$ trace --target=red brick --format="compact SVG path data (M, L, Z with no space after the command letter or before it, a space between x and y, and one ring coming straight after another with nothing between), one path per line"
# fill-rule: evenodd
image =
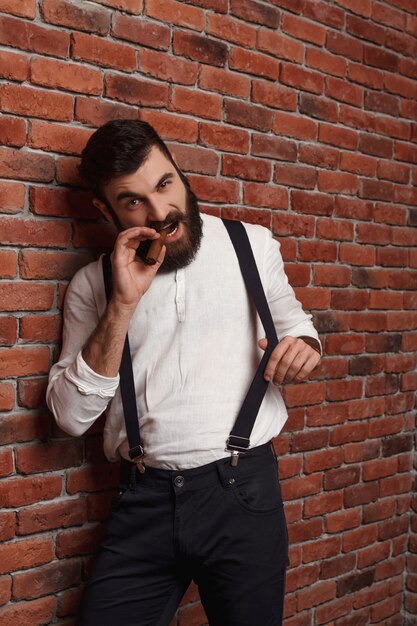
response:
M228 53L227 44L192 33L181 31L174 31L173 48L175 54L181 55L202 63L206 63L220 67L224 66L226 62Z
M304 545L303 544L302 553L302 559L303 563L309 563L309 562L322 560L329 557L334 556L340 553L341 543L340 537L335 536L315 541Z
M58 533L56 541L56 553L60 559L85 554L89 554L95 551L104 529L98 526L96 527L90 527L73 530L68 530Z
M68 121L72 119L72 110L73 102L71 96L33 88L24 86L8 85L2 85L0 88L0 100L3 111L34 117L63 121Z
M31 409L38 408L45 408L45 399L47 383L47 379L46 375L41 377L29 378L23 378L18 381L18 402L19 406Z
M232 48L229 58L229 64L230 68L239 71L276 80L278 77L278 73L279 65L277 61L269 56L253 52L240 48Z
M82 33L73 32L71 36L71 56L75 59L89 62L100 66L109 67L122 70L134 70L136 67L136 53L133 47Z
M95 33L101 35L105 35L109 32L111 15L109 11L93 6L86 6L65 0L43 0L42 7L42 17L45 22L57 25Z
M305 189L313 189L316 184L317 173L315 168L306 166L294 165L286 164L280 165L276 165L274 173L274 182L282 184L291 187L301 187Z
M348 58L354 61L362 61L363 57L363 44L356 39L346 34L334 31L329 31L327 35L326 46L329 50L335 54L343 56L344 58Z
M99 214L96 208L92 205L90 193L65 189L38 186L30 188L29 198L30 208L31 212L37 215L43 215L65 217L69 217L77 219L98 219ZM66 257L62 256L59 258L63 259ZM48 257L52 260L52 256ZM84 257L86 261L88 257Z
M129 13L138 14L142 12L143 6L143 0L96 0L98 3L128 12Z
M396 393L399 389L399 382L398 377L393 374L389 374L391 375L368 377L367 384L366 392L368 396L392 394Z
M326 338L325 350L326 354L351 354L363 352L365 345L364 337L359 335L342 333L341 335L331 335Z
M15 118L7 116L3 116L0 120L0 140L1 144L6 145L20 147L24 146L26 142L26 125L25 120L19 118Z
M314 21L320 22L336 28L339 28L343 27L344 21L344 11L338 7L330 6L325 2L314 0L306 5L303 12L304 16L310 18Z
M13 409L15 400L15 390L12 384L4 382L0 383L0 411L4 411Z
M316 428L313 433L312 431L294 433L291 442L291 452L298 452L311 450L319 448L323 448L327 446L329 437L327 429L318 430Z
M342 77L346 75L347 63L345 59L318 49L311 48L307 50L306 62L309 67L319 70L332 75Z
M371 266L375 264L376 255L374 246L358 245L351 243L341 243L339 247L339 260L343 263L349 263L350 265L365 266Z
M249 149L249 134L247 131L224 127L223 125L206 123L201 123L199 133L199 142L204 145L220 149L226 151L242 153L247 153Z
M363 16L364 17L370 17L371 15L372 7L371 0L336 0L337 4L338 4L355 13Z
M307 477L296 477L290 478L282 482L281 487L284 500L290 500L319 493L322 489L322 474L314 474Z
M345 104L339 104L339 121L344 125L370 132L375 132L376 120L375 115L372 114Z
M197 115L200 117L217 120L221 120L221 96L199 92L183 87L175 87L171 98L170 109L178 112Z
M308 163L317 167L323 167L331 169L337 169L339 162L339 154L338 150L324 146L310 145L304 145L299 147L299 158L300 162ZM335 199L331 196L327 196L328 201L332 203L332 207Z
M303 216L293 215L287 212L283 213L272 213L272 228L273 232L283 236L288 235L299 237L305 236L309 237L313 236L314 230L314 218L307 216ZM302 260L308 260L307 258Z
M358 64L354 63L349 63L348 70L348 75L349 79L353 81L361 84L365 86L377 89L382 89L384 85L384 75L381 71Z
M291 206L296 212L309 213L320 215L329 215L333 212L334 204L334 199L332 196L313 192L297 191L291 191Z
M254 0L231 0L231 13L245 21L248 21L274 28L278 27L279 23L280 13L275 7L270 6L266 6Z
M351 270L347 267L333 266L329 267L328 265L317 265L314 267L313 284L316 285L325 285L339 287L345 287L350 285L351 277Z
M39 149L49 152L56 152L68 154L80 154L84 147L92 132L81 128L66 127L64 128L60 125L49 122L43 122L32 120L28 145L32 148Z
M407 265L407 250L396 247L377 247L377 264L386 267L396 267L394 266L402 267Z
M355 85L348 83L341 79L332 77L326 77L326 87L325 91L326 95L340 101L349 103L355 106L361 107L363 103L363 89Z
M342 464L344 456L342 449L328 449L317 452L313 452L305 455L304 468L305 473L310 473L336 467ZM313 439L315 434L316 430L312 433ZM304 506L307 507L307 501Z
M371 292L369 304L369 308L374 309L379 309L383 310L390 309L403 309L403 298L402 294L397 293L393 292L377 292Z
M28 624L36 625L47 624L54 616L56 600L54 597L45 597L36 600L10 603L2 609L2 616L5 620L5 623L14 624L17 626Z
M324 143L348 149L356 149L358 142L358 134L354 131L344 128L339 128L331 125L321 124L319 128L319 140Z
M192 6L188 6L174 0L148 0L146 7L146 14L152 18L192 29L199 31L203 30L205 22L205 17L204 12L200 9Z
M271 176L271 164L265 160L233 155L224 155L222 159L222 175L240 178L247 180L262 181L268 181Z
M16 347L14 348L2 349L0 353L0 376L6 377L46 373L49 368L49 349L46 347ZM26 306L30 306L28 303Z
M337 401L358 398L362 396L362 380L350 380L348 381L329 381L327 389L327 401Z
M22 0L18 5L12 0L1 0L0 5L0 9L2 12L9 13L22 17L25 17L30 19L34 19L36 15L36 0Z
M36 598L43 595L50 594L81 583L81 563L76 561L61 562L63 561L37 568L36 572L32 571L24 573L15 574L13 578L13 599Z
M340 511L326 516L325 525L327 533L339 533L349 529L356 528L361 525L361 519L362 517L360 509L348 509L350 510Z
M24 220L16 218L0 218L0 227L3 243L44 247L65 247L68 245L70 233L70 225L66 223L53 221Z
M323 379L340 378L345 377L348 373L348 360L344 358L338 358L324 357L314 372L310 375L310 379ZM286 268L288 267L286 264Z
M0 278L14 278L16 275L16 262L17 258L16 251L10 250L0 250Z
M115 12L112 30L112 34L117 38L136 43L140 45L166 51L170 45L170 29L167 25L155 23L120 13Z
M283 14L281 24L282 31L287 33L292 36L299 39L322 46L325 42L326 36L326 32L325 28L316 24L310 22L301 17L299 17L287 14ZM310 51L311 50L307 50L307 56Z
M18 54L2 50L2 54L0 60L0 77L7 79L20 81L24 81L27 79L29 71L29 61L28 57L22 54Z
M269 229L270 222L270 218L267 212L260 210L241 207L235 207L227 206L222 209L222 217L229 219L242 221L254 224L259 224Z
M281 64L280 81L285 84L293 86L301 89L307 91L319 94L324 92L324 79L322 75L316 72L306 70L298 66L286 63Z
M166 106L168 99L168 85L141 80L123 75L115 74L107 74L105 81L105 90L106 96L126 103L144 106L156 106L154 107Z
M385 50L386 49L369 46L364 46L364 60L366 64L383 69L394 72L398 71L399 65L399 58L397 55Z
M108 223L103 223L93 224L87 223L85 224L75 224L73 228L73 244L75 248L90 248L102 251L105 250L111 250L114 246L116 234L114 227Z
M360 569L364 568L379 562L380 561L384 561L389 558L390 552L390 547L388 542L384 543L380 543L370 547L365 547L359 551L358 556L358 565Z
M193 190L201 201L206 201L223 203L224 202L229 203L238 202L238 185L236 181L217 179L210 177L206 177L194 175L188 177Z
M369 459L376 458L380 453L380 446L378 441L368 441L364 442L354 443L349 443L344 445L345 457L345 463L355 463L363 461Z
M291 111L295 111L297 106L297 96L295 90L280 85L272 84L270 82L258 80L254 80L252 86L252 101L261 103L271 107Z
M52 156L43 155L4 148L0 150L0 176L7 178L16 178L41 182L50 182L54 176L54 162ZM11 202L14 202L16 196L21 197L21 187L14 186L13 193L9 186L9 194L7 194L5 199L6 205L6 209L10 207Z
M151 110L148 111L141 109L139 113L140 119L146 121L152 125L161 137L165 140L169 140L173 141L178 140L184 143L196 143L198 134L198 125L197 121L191 119L168 113Z
M73 63L58 61L51 59L38 57L32 59L30 71L31 82L39 85L72 91L97 95L102 93L102 74L97 70Z
M320 191L338 193L353 194L357 193L358 187L358 178L354 174L346 173L323 171L325 170L319 172L318 179L318 187ZM345 238L351 238L351 234L347 232ZM351 224L351 228L353 232L353 225Z
M313 383L303 384L302 391L299 385L290 384L285 386L284 393L286 404L289 407L317 404L324 400L326 383L317 382L319 383Z
M229 123L248 128L253 128L262 131L267 132L271 130L273 118L273 113L263 107L233 100L226 99L224 103L225 115L225 120Z
M288 528L289 540L290 544L298 543L302 542L307 541L316 537L320 537L323 531L323 524L321 519L316 518L311 520L303 521L296 522L289 525Z
M172 145L168 144L168 147L177 159L179 167L185 172L195 172L203 174L216 174L218 169L219 157L214 151L195 146Z
M217 92L228 95L232 95L248 99L250 92L250 81L248 77L239 75L219 68L208 66L200 66L199 81L199 85L204 89Z
M310 241L299 241L299 259L302 261L324 261L322 262L331 261L335 261L337 252L336 244L332 242ZM312 236L310 232L308 236Z
M195 85L197 78L197 66L195 63L181 59L175 59L166 55L166 53L162 53L151 50L142 49L140 55L140 68L146 74L165 81L189 85Z
M12 345L16 342L17 332L17 319L13 316L2 316L0 319L0 345Z
M288 571L286 578L286 593L289 593L297 589L310 585L317 580L319 572L317 563L310 566L302 567L297 567L297 569Z
M0 182L0 212L12 213L16 213L23 209L25 202L25 186L19 183L9 182L2 181L4 182Z
M31 567L49 562L54 558L54 552L51 538L40 539L30 538L0 545L0 573L5 573Z
M268 29L260 29L258 33L258 48L264 52L271 54L279 58L298 63L302 63L304 58L304 45L293 40L285 36L272 31Z
M137 108L109 102L101 102L96 99L77 97L75 105L75 120L89 125L98 127L108 121L115 119L138 119L138 113ZM145 112L141 111L141 119Z
M336 585L335 581L323 581L311 586L307 589L299 591L297 597L297 610L302 611L313 606L316 606L336 597Z
M5 17L0 17L0 43L4 45L29 51L65 58L67 59L70 39L68 34L60 30L44 27L15 18Z
M352 154L347 152L343 152L341 156L340 169L355 173L356 174L372 177L375 177L376 173L377 165L378 161L374 158L357 154Z
M369 461L363 464L363 480L366 481L373 480L381 478L395 474L397 471L397 457L393 457L388 459L376 459L372 461Z
M318 130L318 123L308 118L304 118L285 113L278 112L274 114L273 127L273 131L274 133L305 140L314 140L317 138Z
M398 116L399 112L399 100L394 96L389 94L376 92L371 92L367 91L365 94L365 108L369 110L387 114L387 115Z
M214 13L207 15L207 33L213 35L231 42L240 45L253 49L255 47L257 30L254 27L232 18L229 16Z
M337 121L338 115L336 102L335 103L330 100L310 94L302 94L299 107L301 113L316 118L325 120L331 122Z
M327 218L319 218L317 222L317 227L316 234L318 238L342 240L353 240L353 224L347 221L326 219Z
M288 192L285 188L262 184L247 182L249 183L244 183L243 192L244 190L244 203L247 204L259 207L265 207L275 209L280 209L278 208L286 209L288 206Z
M35 473L53 470L59 470L78 466L82 463L83 455L82 441L75 440L71 442L56 442L45 444L36 444L19 447L16 452L16 467L19 472L23 474Z
M358 224L356 228L356 238L358 243L368 243L381 245L385 244L390 243L391 230L389 226L377 224Z

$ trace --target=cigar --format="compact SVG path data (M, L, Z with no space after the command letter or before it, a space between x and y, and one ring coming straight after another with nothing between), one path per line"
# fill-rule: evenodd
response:
M160 231L160 236L157 240L153 240L151 245L145 258L145 263L148 265L153 265L156 263L165 241L168 234L168 230L170 225L169 225Z

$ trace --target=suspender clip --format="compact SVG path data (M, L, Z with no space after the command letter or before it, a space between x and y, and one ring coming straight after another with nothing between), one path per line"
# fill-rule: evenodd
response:
M231 465L235 468L238 464L240 454L244 454L250 445L250 438L241 437L234 435L230 435L226 442L226 451L231 452Z
M137 445L129 450L129 455L133 463L135 463L138 470L141 474L145 474L145 466L143 462L144 454L145 456L144 450L142 445Z

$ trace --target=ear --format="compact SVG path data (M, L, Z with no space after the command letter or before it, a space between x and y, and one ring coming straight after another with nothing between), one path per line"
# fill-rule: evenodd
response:
M110 222L110 223L114 223L113 221L113 217L106 204L97 198L95 196L92 201L93 205L99 210L106 220Z

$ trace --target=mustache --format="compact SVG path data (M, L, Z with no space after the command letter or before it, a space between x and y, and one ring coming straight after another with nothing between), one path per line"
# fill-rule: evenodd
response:
M147 227L152 228L159 232L161 231L174 222L180 222L185 221L186 216L182 213L175 211L171 211L161 223L161 221L155 222L157 221L150 221L147 223Z

